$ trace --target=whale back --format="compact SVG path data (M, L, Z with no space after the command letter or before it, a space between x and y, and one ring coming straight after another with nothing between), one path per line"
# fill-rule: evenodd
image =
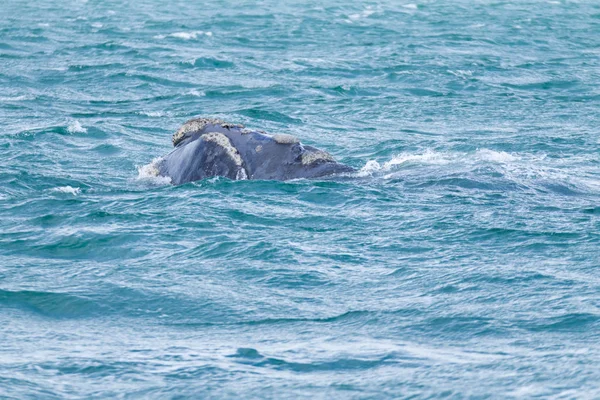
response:
M244 179L285 180L301 178L314 178L336 173L353 172L353 168L336 162L330 154L315 147L304 145L294 136L285 134L269 135L260 131L244 129L243 125L227 123L219 119L207 118L198 118L186 122L173 136L174 150L165 157L160 167L160 175L171 177L173 184L179 184L215 176L221 176L236 180Z

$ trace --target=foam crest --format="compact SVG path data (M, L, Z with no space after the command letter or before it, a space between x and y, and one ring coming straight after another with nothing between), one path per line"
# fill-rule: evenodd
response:
M203 91L199 91L195 89L192 89L185 93L188 95L190 95L196 97L202 97L206 96L205 92Z
M428 150L421 154L401 154L392 158L391 160L383 164L382 169L385 171L390 171L393 167L407 163L412 162L424 164L444 164L450 162L449 158L445 155L441 153Z
M171 178L169 177L160 176L160 165L164 160L161 156L153 159L150 163L142 166L137 166L138 174L137 179L159 185L166 185L171 183Z
M81 191L81 189L79 188L74 188L70 186L61 186L63 187L58 187L51 189L54 192L70 194L75 196L79 194Z
M448 163L452 160L448 155L430 150L426 150L425 152L416 154L404 153L395 156L390 160L382 164L374 160L369 160L357 173L358 176L368 176L379 171L386 172L391 170L395 167L406 163L429 164L444 164Z
M141 111L137 112L138 115L142 115L150 117L168 117L172 115L172 113L163 111Z
M517 160L520 158L503 151L499 152L487 149L479 149L476 153L476 157L483 161L488 161L492 162L505 163L512 162Z
M34 96L28 95L21 95L19 96L0 96L0 101L2 102L19 101L34 100L35 98Z
M374 160L370 160L355 174L360 177L364 177L369 176L376 172L381 170L381 165L376 161Z
M69 133L87 133L87 129L83 127L79 121L75 120L68 125L67 129Z
M488 149L479 149L474 153L451 153L437 152L429 149L419 153L402 153L395 156L382 164L374 160L370 160L358 171L357 175L362 177L372 175L377 172L388 172L407 164L428 165L444 165L448 164L465 165L473 165L483 163L490 163L508 164L520 160L521 158L503 151L496 151Z
M372 7L367 7L366 9L359 13L357 13L349 15L347 21L350 22L356 21L362 19L367 18L376 12L376 11L371 8Z
M177 32L166 35L157 35L153 38L159 39L163 39L167 37L171 37L185 40L196 39L200 36L205 36L209 37L213 36L213 33L209 31L192 31L190 32Z

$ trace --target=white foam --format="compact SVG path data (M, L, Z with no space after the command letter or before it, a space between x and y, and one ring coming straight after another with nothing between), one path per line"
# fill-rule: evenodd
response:
M375 172L381 170L381 166L377 161L373 160L369 160L357 173L357 176L361 177L365 177L371 175Z
M137 166L138 174L137 180L148 181L155 184L162 185L166 185L171 183L171 178L169 177L160 176L160 171L159 169L160 165L163 161L163 157L158 157L153 159L151 163L141 166Z
M365 10L360 13L353 14L348 16L349 20L351 21L355 21L363 18L367 18L371 15L375 13L376 12L369 7L368 6Z
M87 129L82 126L79 121L75 120L68 125L67 129L69 133L87 133Z
M442 153L432 151L428 149L424 153L420 154L401 154L392 158L391 160L383 164L382 169L388 172L392 167L406 163L411 162L421 163L426 164L445 164L450 162L449 158Z
M98 29L103 27L103 24L98 22L94 22L96 23L92 23L91 25L93 28L97 28Z
M32 100L36 98L29 95L19 95L21 96L9 97L11 96L5 97L0 97L0 101L17 101Z
M206 96L205 92L203 91L199 91L195 89L191 89L190 91L186 92L186 94L197 97L202 97Z
M457 77L465 79L464 78L472 77L473 73L473 71L469 70L448 70L449 73Z
M582 161L571 158L566 159L562 158L558 159L548 158L545 154L511 153L482 148L468 152L438 152L430 150L414 153L402 153L385 162L373 160L369 160L354 176L361 177L375 176L385 179L394 179L401 175L417 175L432 173L436 175L448 173L454 174L481 175L486 176L491 171L499 174L505 179L526 187L536 187L556 184L594 193L600 193L600 183L596 173L586 170L572 169L573 163L579 164L588 163L587 157ZM428 165L432 169L428 172Z
M393 170L397 167L407 164L434 165L459 164L468 165L477 164L483 162L490 162L504 164L511 163L520 160L520 157L501 151L497 151L486 149L479 149L474 153L450 153L438 152L428 149L420 153L402 153L395 156L388 161L381 164L374 160L370 160L358 171L357 175L362 177L371 175L377 172L388 172Z
M171 113L162 111L139 111L141 112L136 112L140 115L144 115L150 117L166 117L171 115Z
M423 164L444 164L450 162L450 158L442 153L432 151L428 149L424 152L419 154L402 153L394 157L390 160L382 164L381 164L374 160L369 160L364 167L359 170L358 176L367 176L379 171L387 172L391 170L396 166L411 162Z
M519 159L519 158L506 152L502 151L497 152L497 151L486 149L478 149L476 153L476 157L483 161L488 161L502 163L506 163L515 161Z
M213 36L213 33L209 31L193 31L189 32L177 32L166 35L158 35L154 36L154 38L159 39L163 39L167 37L172 37L182 39L184 40L197 39L198 36L204 36L202 35L209 37Z
M405 4L401 6L408 9L412 9L414 10L418 9L418 5L413 3L408 3L410 4Z
M69 194L74 195L74 196L79 194L81 191L81 189L79 188L74 188L70 186L61 186L63 187L58 187L51 189L52 191L56 192Z

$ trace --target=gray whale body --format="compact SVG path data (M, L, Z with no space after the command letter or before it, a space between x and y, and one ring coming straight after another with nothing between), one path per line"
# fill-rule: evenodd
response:
M197 118L188 121L172 136L174 150L164 157L157 167L157 175L171 178L172 183L177 185L216 176L222 176L234 180L252 179L269 180L285 180L301 178L315 178L333 174L355 171L352 167L336 162L330 154L322 150L301 143L293 136L285 134L269 135L260 131L245 129L243 125L228 123L219 119L207 118Z

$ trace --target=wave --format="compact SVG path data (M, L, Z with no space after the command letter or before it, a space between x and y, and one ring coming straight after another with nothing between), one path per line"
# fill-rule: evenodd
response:
M597 193L600 189L597 179L588 171L580 171L564 168L570 164L558 159L549 158L544 154L517 154L483 148L472 152L442 152L429 149L415 153L401 153L384 162L369 160L353 175L360 178L377 177L389 180L398 179L411 179L418 176L433 184L456 184L461 187L460 182L468 182L465 187L481 187L490 188L495 187L494 183L504 180L502 186L506 188L506 181L513 187L532 188L564 194L577 194L584 191ZM421 187L424 180L420 179ZM436 178L430 178L433 173Z
M75 318L90 317L96 315L103 307L95 302L83 297L66 293L23 290L19 291L0 290L0 304L6 306L27 309L43 316L54 318Z
M364 370L382 366L393 358L391 354L385 354L376 356L356 357L337 357L331 360L323 360L311 362L304 362L287 360L282 358L270 357L265 356L257 350L253 348L238 348L236 353L228 356L240 363L257 367L265 367L280 370L286 370L306 373L311 372L330 371Z

